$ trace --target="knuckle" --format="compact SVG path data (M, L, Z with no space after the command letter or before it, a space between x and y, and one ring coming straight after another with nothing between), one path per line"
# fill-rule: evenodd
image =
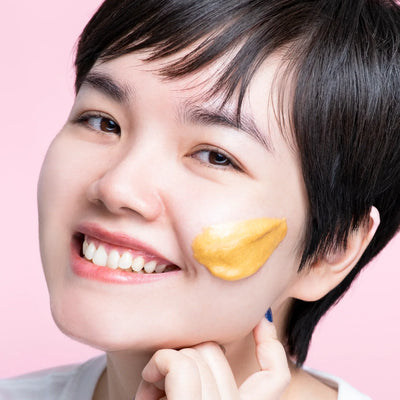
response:
M286 353L284 347L281 342L278 341L278 340L274 340L269 343L270 349L270 351L272 351L284 357L286 361Z
M192 372L197 371L196 361L198 357L195 350L188 348L187 349L183 349L178 351L178 356L176 359L176 364L175 366L184 370L187 372Z
M185 356L192 358L197 358L198 356L198 354L196 350L192 348L184 348L179 351L179 353L184 355Z
M174 350L166 349L160 349L162 350L158 350L154 353L153 358L155 362L160 362L165 360L172 356L175 351Z
M217 343L213 342L204 342L195 346L195 348L203 350L208 349L215 349L219 348L219 345Z
M165 349L159 350L154 354L153 358L155 363L161 367L164 372L177 372L180 374L192 374L196 373L198 369L196 359L196 354L195 350L188 348L189 349L179 350Z

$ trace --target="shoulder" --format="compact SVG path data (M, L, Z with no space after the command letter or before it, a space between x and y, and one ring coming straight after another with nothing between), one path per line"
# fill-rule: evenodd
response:
M305 367L304 370L311 375L326 385L331 387L337 390L338 394L337 400L371 400L371 398L360 392L353 387L342 379L330 374Z
M0 400L18 400L27 399L32 400L57 399L90 398L93 392L98 380L106 365L106 360L105 356L100 356L84 363L53 368L24 375L18 377L0 380ZM77 393L81 396L76 397Z

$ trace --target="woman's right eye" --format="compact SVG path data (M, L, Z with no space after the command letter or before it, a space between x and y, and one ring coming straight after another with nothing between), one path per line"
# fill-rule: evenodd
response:
M121 129L119 125L111 118L104 115L96 114L97 115L89 114L85 114L80 116L76 122L82 124L86 125L90 128L96 131L104 133L110 135L115 135L113 134L120 135L121 133Z

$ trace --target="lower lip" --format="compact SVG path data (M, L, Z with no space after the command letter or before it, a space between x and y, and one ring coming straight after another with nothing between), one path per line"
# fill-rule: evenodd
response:
M80 277L105 283L122 284L140 284L149 283L169 278L181 272L180 270L161 273L151 273L153 274L128 272L116 269L116 270L105 267L98 266L82 257L80 256L81 243L79 239L73 238L71 245L71 267L73 272Z

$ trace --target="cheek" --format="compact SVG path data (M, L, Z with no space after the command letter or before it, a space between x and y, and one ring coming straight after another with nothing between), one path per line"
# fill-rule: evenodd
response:
M95 175L101 164L100 159L95 159L84 145L80 145L76 140L70 139L65 133L61 132L54 140L49 148L42 166L38 186L39 221L41 225L49 223L57 223L65 229L70 227L71 216L82 207L82 203L86 201L86 194L88 186L93 180Z
M287 231L286 219L259 218L245 221L231 222L211 226L204 229L202 233L195 238L192 244L195 259L209 270L213 275L224 280L233 281L245 278L252 275L257 272L268 259L285 236Z
M84 202L87 184L85 174L81 174L85 169L85 164L70 144L59 136L51 143L43 163L38 184L39 239L43 268L51 291L52 282L62 279L56 276L58 261L69 257L69 245L73 231L73 217L81 209Z
M295 201L290 202L270 195L270 190L258 187L254 190L239 190L235 193L231 192L218 196L217 194L211 195L209 191L201 192L185 203L175 201L180 205L175 214L178 239L180 249L184 249L184 254L187 260L193 264L196 270L208 268L214 275L226 280L242 279L257 272L259 268L267 262L269 257L279 254L279 258L286 264L292 262L302 233L304 214L301 202ZM242 232L243 228L235 226L237 221L246 223L250 220L275 221L279 222L284 219L288 221L283 224L278 224L278 229L270 234L265 234L268 229L255 232L255 237L253 237L254 229L250 226L249 232ZM215 231L214 227L222 226L222 232L225 226L234 224L228 235L220 232L210 235L210 230ZM243 195L243 192L255 194L253 196Z
M57 136L49 148L42 166L38 186L38 194L39 210L42 216L49 210L56 209L63 206L63 200L67 201L77 186L77 181L81 175L79 172L79 166L76 158L71 156L72 152L68 145L63 146L63 141Z
M192 244L195 238L201 234L202 230L214 225L223 224L233 221L242 221L259 218L280 218L285 217L280 208L270 202L265 202L265 188L260 188L259 185L247 185L245 189L242 185L238 184L233 187L220 185L210 186L208 182L202 186L202 181L192 187L191 182L185 182L182 186L188 194L183 202L178 190L176 197L169 194L168 198L171 200L167 206L170 212L172 218L172 222L177 229L177 237L179 241L180 248L185 250L185 256L193 258L193 253ZM247 194L252 192L252 197Z

